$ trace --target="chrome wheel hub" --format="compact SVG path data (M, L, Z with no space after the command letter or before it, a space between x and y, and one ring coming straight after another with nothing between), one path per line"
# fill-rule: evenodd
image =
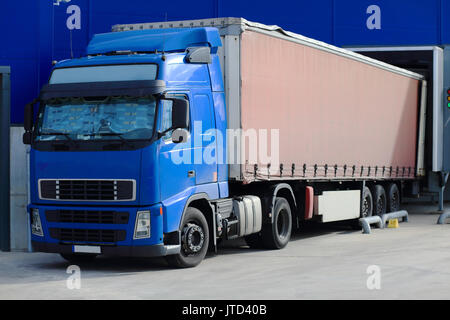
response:
M182 240L184 250L188 254L194 254L199 252L203 248L204 242L205 237L203 229L197 225L192 223L188 223L183 229Z

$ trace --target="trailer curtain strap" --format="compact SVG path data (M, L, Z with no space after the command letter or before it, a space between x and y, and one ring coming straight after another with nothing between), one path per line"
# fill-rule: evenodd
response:
M40 100L47 100L52 98L73 97L87 97L110 96L126 95L139 97L142 96L157 94L162 93L165 89L165 82L162 80L140 80L138 81L115 81L101 82L79 83L53 84L45 85L40 92Z

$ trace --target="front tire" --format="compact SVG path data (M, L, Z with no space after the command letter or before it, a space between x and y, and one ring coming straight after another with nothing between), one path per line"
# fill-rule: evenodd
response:
M290 239L292 230L292 222L291 209L289 203L285 198L277 197L275 201L273 212L273 224L264 225L262 231L262 242L265 248L270 249L281 249L285 247L288 243Z
M208 225L205 217L200 210L189 206L187 209L181 225L181 249L179 254L167 256L166 260L170 266L178 268L185 268L194 267L201 263L207 253L209 241L209 234Z

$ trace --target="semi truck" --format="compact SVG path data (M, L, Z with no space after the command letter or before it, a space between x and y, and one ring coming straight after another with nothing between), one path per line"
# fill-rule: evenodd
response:
M360 218L399 210L402 196L413 193L417 184L424 176L424 144L427 83L422 75L340 48L271 26L251 22L241 18L220 18L184 21L115 25L112 32L94 35L87 48L86 56L57 62L47 83L35 100L25 106L23 143L30 144L30 202L27 208L30 218L32 245L35 251L58 253L71 262L89 261L99 255L147 257L162 256L174 267L194 267L203 260L208 251L216 252L218 241L243 237L251 248L282 249L287 245L293 231L309 220L321 223L340 221L356 226Z

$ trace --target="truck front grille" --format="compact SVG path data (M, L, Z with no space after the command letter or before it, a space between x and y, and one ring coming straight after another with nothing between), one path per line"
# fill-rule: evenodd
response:
M55 239L65 242L91 242L108 243L112 243L120 241L124 241L126 237L126 230L106 230L84 229L55 228L50 228L50 236Z
M106 211L90 210L46 210L45 212L47 221L50 222L75 223L86 223L109 224L128 224L129 214L130 213L126 212Z
M39 193L40 199L47 200L85 201L131 201L135 200L135 180L66 180L68 179L58 180L41 179L39 182Z

